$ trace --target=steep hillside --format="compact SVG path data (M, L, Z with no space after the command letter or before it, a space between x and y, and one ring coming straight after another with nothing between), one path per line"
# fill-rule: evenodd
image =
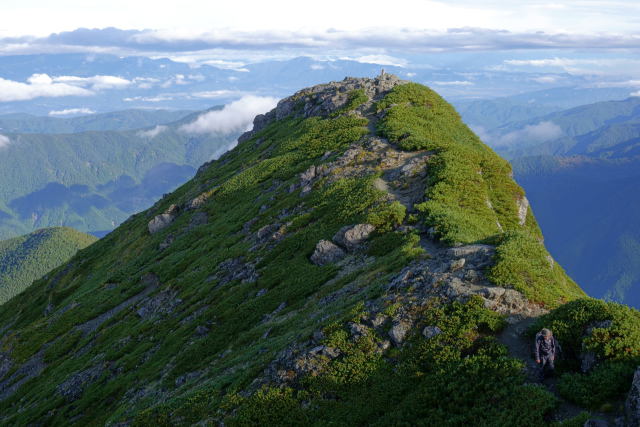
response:
M96 241L96 238L69 228L50 228L39 230L27 235L7 240L0 241L0 304L4 303L11 298L21 292L46 273L68 261L77 251L86 247Z
M351 79L309 88L281 101L273 111L255 118L253 131L242 136L237 148L200 168L195 178L81 253L0 309L0 423L172 425L210 424L241 425L315 424L538 425L569 418L553 391L528 381L523 361L510 357L522 337L509 335L550 309L577 299L569 308L538 319L541 325L569 325L611 318L623 348L632 348L620 358L626 369L613 380L616 388L595 400L618 399L621 384L630 385L628 364L637 362L638 336L631 333L640 322L633 314L622 324L618 311L581 306L584 294L548 254L523 192L510 177L511 168L468 129L451 106L426 87L385 75L372 79ZM597 357L611 358L618 353L598 349ZM572 350L580 351L581 338L572 336Z
M147 208L165 193L169 192L192 177L202 160L220 156L235 142L239 132L222 132L207 134L193 134L182 131L181 126L196 120L201 113L193 113L168 124L134 130L95 131L66 134L4 133L10 142L0 148L0 237L7 238L48 226L69 226L85 232L111 230L131 214Z

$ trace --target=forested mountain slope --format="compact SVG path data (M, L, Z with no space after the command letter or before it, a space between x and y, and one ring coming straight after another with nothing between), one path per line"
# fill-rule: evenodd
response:
M40 279L44 274L66 262L79 250L98 240L94 237L69 228L51 228L38 230L28 235L6 240L0 242L0 305L25 289L35 280Z

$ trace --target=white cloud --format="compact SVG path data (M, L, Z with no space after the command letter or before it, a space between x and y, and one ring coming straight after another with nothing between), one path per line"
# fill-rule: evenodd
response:
M51 116L56 116L77 115L86 115L95 114L95 111L92 110L87 108L72 108L68 109L58 110L53 110L48 113Z
M116 89L122 89L127 87L133 83L133 82L120 77L107 75L97 75L91 77L61 76L53 77L51 81L56 82L65 83L77 86L85 87L90 86L93 90Z
M0 78L0 102L30 100L35 98L44 97L84 96L89 96L95 94L92 91L66 83L55 83L53 79L46 74L35 74L27 79L27 83L19 82Z
M435 81L430 83L440 86L470 86L474 85L474 83L469 81Z
M221 110L210 111L201 115L193 122L182 126L180 130L187 133L221 133L226 134L245 130L249 130L255 116L267 112L276 106L278 99L270 97L263 97L248 95L227 105Z
M349 59L362 63L366 63L373 64L395 66L400 67L404 67L409 63L404 59L395 57L387 55L366 55L351 59L352 58L343 58L345 59Z
M191 95L197 98L212 99L230 96L237 93L236 91L226 90L214 90L210 91L206 91L196 92Z
M539 83L546 84L550 84L555 83L559 80L557 76L538 76L540 77L535 77L531 78L531 80Z
M136 133L137 136L143 138L153 139L154 138L160 134L168 130L168 127L163 125L158 125L153 128L145 131L140 131Z
M527 125L523 128L506 134L497 139L492 141L494 146L509 146L519 144L523 144L540 143L556 139L563 135L562 129L554 123L550 121L544 121L534 125ZM484 136L488 138L488 134Z
M314 71L321 70L326 69L324 68L326 67L320 64L311 64L310 67L311 70L316 70Z
M635 92L630 93L630 96L633 97L640 97L640 90Z
M123 101L128 102L140 101L147 102L157 102L170 101L174 99L174 96L162 94L160 94L160 95L148 97L137 96L135 97L127 97L123 99Z
M7 147L11 142L9 138L8 137L1 134L0 135L0 149Z

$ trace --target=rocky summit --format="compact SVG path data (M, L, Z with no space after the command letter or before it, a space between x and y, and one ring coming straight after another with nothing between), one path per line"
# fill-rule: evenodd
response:
M479 140L447 102L427 87L384 74L375 78L352 78L308 88L280 101L273 111L255 118L253 129L240 137L238 147L201 167L195 178L89 247L0 308L0 424L11 425L415 425L581 425L594 422L637 426L638 402L636 367L640 364L640 316L637 310L588 298L546 251L541 233L522 189L512 179L510 165ZM558 376L540 384L530 352L536 330L549 326L565 349L558 363ZM586 373L581 371L581 360L590 360Z

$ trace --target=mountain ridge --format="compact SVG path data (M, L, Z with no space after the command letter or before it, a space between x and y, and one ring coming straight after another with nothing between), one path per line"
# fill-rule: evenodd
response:
M274 111L255 118L253 131L242 136L237 147L199 169L195 177L145 211L132 216L114 231L25 292L25 297L0 308L0 330L7 331L0 342L0 422L26 424L39 419L51 424L76 423L155 425L223 422L227 425L300 423L395 424L418 420L435 425L470 423L542 425L557 405L557 398L545 388L525 382L524 363L510 357L494 336L508 323L528 318L557 323L560 337L569 327L562 313L577 309L589 323L593 309L584 307L584 294L545 250L541 234L522 191L511 178L511 168L467 128L453 108L429 88L384 74L374 79L349 79L305 89L279 102ZM617 320L607 306L597 316L610 316ZM555 307L566 311L540 317ZM627 329L621 328L620 336L628 340ZM627 371L617 382L630 380Z

